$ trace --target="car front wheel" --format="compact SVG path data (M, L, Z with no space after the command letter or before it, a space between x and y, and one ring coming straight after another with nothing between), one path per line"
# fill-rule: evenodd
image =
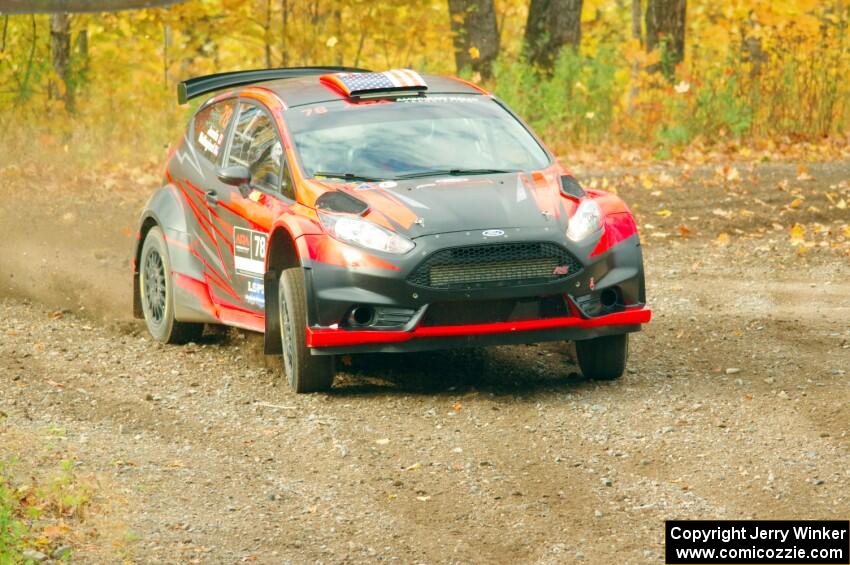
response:
M588 378L596 380L615 380L622 376L625 370L628 353L628 334L621 334L576 341L576 353L579 366L583 374Z
M331 388L334 378L334 357L330 355L312 356L306 344L306 330L307 324L305 278L303 269L299 267L285 269L280 276L278 287L279 297L279 319L281 338L283 372L295 393L303 393L325 391Z

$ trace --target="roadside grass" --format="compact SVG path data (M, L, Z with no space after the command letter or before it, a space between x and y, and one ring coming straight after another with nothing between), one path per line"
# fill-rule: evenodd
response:
M19 463L13 459L0 462L0 565L24 563L36 552L65 561L71 559L74 528L85 521L95 485L80 477L75 468L75 461L65 458L47 477L22 479L14 472Z
M82 466L67 443L64 429L53 428L35 433L0 429L3 440L0 449L0 565L14 565L36 563L43 559L55 562L71 562L81 555L87 556L81 560L108 557L109 561L120 562L129 556L127 529L113 521L110 515L114 502L108 499L109 491L98 477L81 471Z

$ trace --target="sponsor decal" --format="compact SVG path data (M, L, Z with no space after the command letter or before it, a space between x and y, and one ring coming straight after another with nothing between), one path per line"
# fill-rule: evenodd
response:
M498 229L490 229L482 231L482 235L485 237L498 237L506 235L504 234L506 233L502 230Z
M395 188L397 186L397 182L393 181L383 181L378 184L379 187L383 189Z
M567 275L569 272L569 266L567 265L560 265L555 267L553 271L553 275Z
M469 103L473 104L481 102L480 101L478 96L434 96L418 97L409 97L399 98L395 101L405 103L458 103L462 104Z
M206 132L201 131L198 136L198 141L202 147L217 157L224 139L224 134L216 130L214 126L211 125Z
M595 286L595 281L594 277L590 277L588 285L590 290L594 290L596 285Z
M255 305L263 309L265 304L264 286L263 281L253 279L248 281L248 290L245 296L245 299L247 303Z
M255 202L259 202L264 194L261 192L256 190L252 190L248 197L251 201Z
M240 227L234 227L234 251L235 271L241 275L254 278L262 278L265 271L265 260L267 240L267 236L265 233Z
M356 191L373 190L374 188L371 184L367 183L362 183L353 188Z

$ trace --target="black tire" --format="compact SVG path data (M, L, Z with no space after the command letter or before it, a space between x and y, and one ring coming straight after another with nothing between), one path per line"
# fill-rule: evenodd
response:
M299 267L284 269L278 283L279 300L279 317L282 351L282 364L283 372L294 392L303 393L326 391L331 388L335 375L334 356L312 356L306 344L306 331L307 323L305 278L303 269Z
M579 341L575 343L578 363L583 374L588 378L595 380L615 380L622 376L625 370L628 354L628 334L620 334Z
M143 246L139 265L140 295L146 326L152 337L162 343L180 344L198 340L203 333L204 323L190 323L177 321L174 316L174 299L170 260L164 237L160 228L155 226L148 231Z

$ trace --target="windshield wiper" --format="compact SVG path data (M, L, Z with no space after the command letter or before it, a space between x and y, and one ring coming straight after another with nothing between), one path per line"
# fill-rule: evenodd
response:
M335 178L352 181L373 182L378 182L384 179L376 178L360 175L349 173L327 172L320 172L322 171L313 173L313 177L318 177Z
M449 175L453 176L474 175L509 173L520 172L515 170L497 169L488 169L484 168L480 169L461 169L432 170L406 174L396 176L395 179L408 179L435 176Z

